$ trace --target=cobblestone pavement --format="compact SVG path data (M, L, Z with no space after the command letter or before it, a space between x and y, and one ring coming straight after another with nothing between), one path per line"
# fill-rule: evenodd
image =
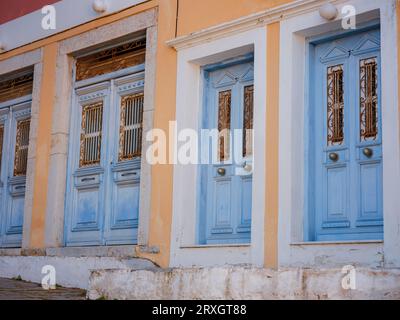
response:
M41 286L37 284L32 283L19 280L15 280L0 278L0 300L84 300L86 295L85 290L64 288L58 287L54 290L43 290Z

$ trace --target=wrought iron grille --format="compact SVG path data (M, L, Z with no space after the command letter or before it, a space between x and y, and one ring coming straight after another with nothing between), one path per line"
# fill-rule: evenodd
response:
M98 103L87 105L83 107L82 112L81 136L80 145L80 167L84 167L96 165L100 163L101 155L102 130L103 110L103 102L98 102Z
M15 149L14 172L14 176L26 176L27 168L28 151L29 145L30 119L25 119L17 121L16 134L16 145Z
M254 85L244 87L244 97L243 132L243 157L250 156L253 154L253 119L254 97Z
M336 65L328 68L327 83L327 113L328 117L327 122L328 133L327 138L329 146L342 145L344 141L344 96L343 73L343 65Z
M28 95L32 93L33 85L33 74L25 75L4 81L0 82L0 102L4 102L7 101Z
M119 153L119 161L130 160L141 156L142 146L142 135L143 109L144 97L143 93L126 96L121 99L120 126Z
M378 136L378 76L377 72L378 70L377 57L360 60L360 133L361 141L376 140Z
M3 145L4 131L4 126L0 126L0 172L1 174L1 170L2 156Z
M231 90L228 90L219 92L219 98L218 102L219 106L218 111L218 121L219 143L219 160L224 161L228 160L230 156L230 139L231 117L231 102L232 94Z
M108 49L86 56L77 59L76 66L76 80L79 81L126 68L140 64L145 63L146 39L141 39Z

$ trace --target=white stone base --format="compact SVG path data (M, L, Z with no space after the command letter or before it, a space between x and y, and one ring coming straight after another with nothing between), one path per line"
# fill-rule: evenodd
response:
M276 271L271 270L240 267L225 267L221 268L154 270L106 270L92 272L90 280L88 295L89 299L97 299L101 297L109 299L160 299L164 300L175 299L198 299L202 300L239 299L400 299L400 269L383 270L379 269L356 269L356 290L343 290L342 285L342 280L345 275L338 269L288 269Z
M24 256L16 255L0 256L0 278L13 278L17 277L23 280L37 283L41 283L45 274L42 274L42 268L47 265L53 266L56 271L56 284L65 287L87 289L90 275L92 270L127 269L143 269L154 268L154 264L146 260L134 258L109 257L89 256L85 257L63 256Z

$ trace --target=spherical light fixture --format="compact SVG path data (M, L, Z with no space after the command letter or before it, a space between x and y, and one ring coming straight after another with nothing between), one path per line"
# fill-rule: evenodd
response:
M94 0L92 6L94 11L96 11L98 13L103 13L107 11L107 6L108 8L107 1L105 0Z
M332 4L330 3L326 3L319 8L319 13L321 17L327 20L335 20L338 15L338 11L336 7Z

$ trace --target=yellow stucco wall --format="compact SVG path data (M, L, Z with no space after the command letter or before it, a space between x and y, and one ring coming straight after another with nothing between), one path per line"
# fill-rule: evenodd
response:
M292 0L200 0L179 0L179 13L178 36L186 35L196 31L229 21L268 9L294 1Z
M48 183L50 149L51 145L51 135L53 108L55 96L55 88L56 64L58 48L58 42L53 42L43 47L43 68L40 95L40 104L38 120L38 124L37 141L35 153L34 183L33 196L30 242L29 246L33 248L42 248L44 245L44 238Z
M176 11L177 13L176 1L166 0L160 0L159 7L159 18L157 58L155 109L154 116L154 128L158 128L168 132L169 122L175 120L177 59L177 54L175 50L167 46L165 42L175 37L176 25ZM169 265L169 260L172 214L173 171L173 165L154 165L152 169L151 213L149 239L149 245L159 247L160 253L156 255L142 255L152 260L161 266L166 267Z
M279 168L279 79L280 45L280 23L278 22L267 26L267 86L266 90L267 94L266 125L266 145L265 149L266 159L266 190L265 199L266 203L265 222L265 238L264 242L265 248L265 266L269 268L276 268L278 265L278 224L279 176L278 172Z

